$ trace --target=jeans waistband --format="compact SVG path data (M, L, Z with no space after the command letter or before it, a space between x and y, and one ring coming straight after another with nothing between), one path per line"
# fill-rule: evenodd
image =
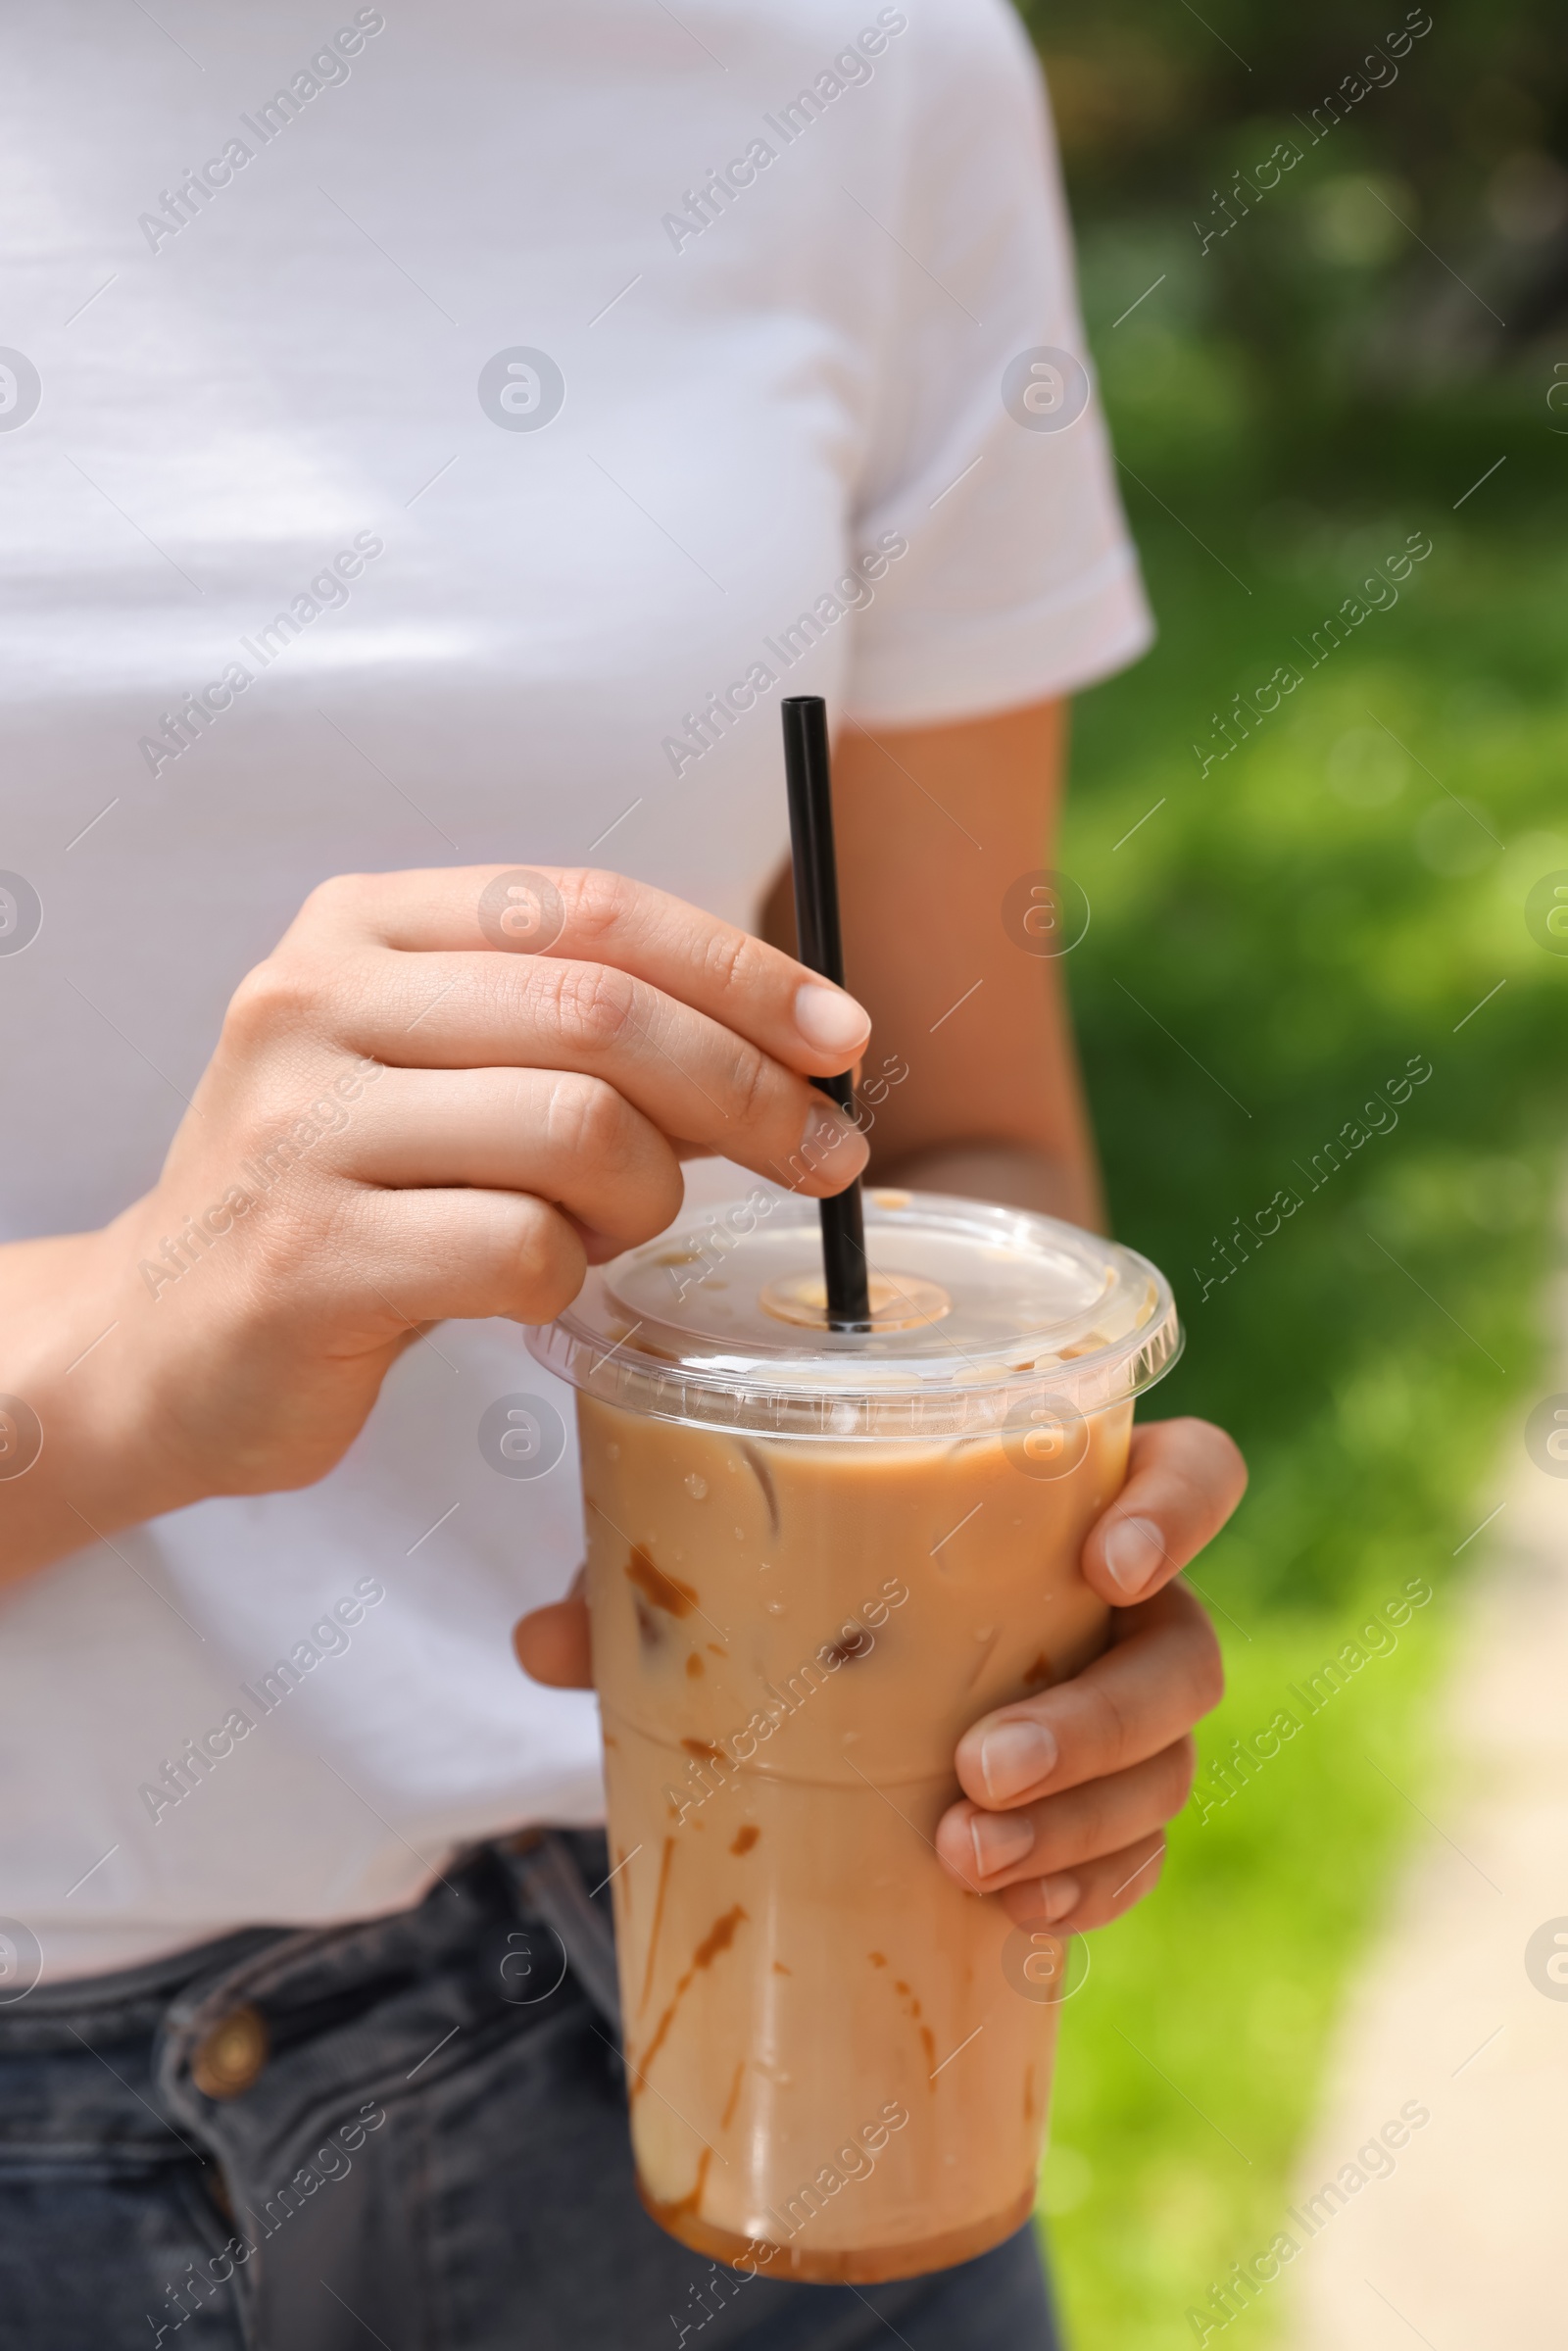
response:
M183 2039L207 2030L243 2003L257 2005L268 2021L272 2045L308 2036L314 2023L372 2001L395 1981L439 1969L443 1960L468 1954L490 1935L480 1961L509 2004L530 2004L549 1988L552 1961L558 1979L568 1967L589 1999L616 2033L619 2023L612 1932L606 1886L604 1841L597 1832L526 1832L471 1848L452 1864L418 1905L326 1929L253 1928L127 1969L38 1987L0 2013L0 2054L105 2048L173 2032ZM534 1920L548 1932L525 1949L526 1935L503 1936L516 1920Z

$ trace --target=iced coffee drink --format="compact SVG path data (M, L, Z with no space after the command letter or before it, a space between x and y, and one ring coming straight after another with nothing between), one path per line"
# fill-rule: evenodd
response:
M1004 1962L1013 1924L996 1900L963 1891L938 1863L930 1840L957 1790L956 1740L978 1716L1078 1671L1104 1641L1107 1613L1078 1573L1083 1536L1122 1484L1134 1396L1172 1361L1179 1341L1168 1289L1144 1259L1051 1220L954 1200L882 1193L866 1200L873 1327L861 1335L826 1329L812 1207L767 1194L607 1266L537 1348L579 1389L595 1675L602 1705L631 2128L641 2191L653 2216L689 2246L775 2277L867 2282L971 2258L1017 2228L1032 2208L1050 2087L1056 2004L1024 1996Z

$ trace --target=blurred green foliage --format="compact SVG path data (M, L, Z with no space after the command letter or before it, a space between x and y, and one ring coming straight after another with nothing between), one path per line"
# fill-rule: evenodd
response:
M1434 459L1488 421L1544 420L1551 356L1568 355L1568 51L1559 0L1390 0L1380 12L1335 0L1309 11L1281 11L1264 0L1212 0L1200 14L1181 0L1103 0L1093 12L1025 0L1022 11L1045 56L1078 230L1089 322L1127 461L1140 470L1222 475L1234 484L1425 478ZM1163 279L1117 327L1113 322L1157 279Z
M1074 16L1036 0L1024 10L1047 57L1079 235L1086 317L1161 635L1147 661L1080 702L1063 861L1095 910L1068 973L1117 1232L1172 1274L1189 1333L1189 1352L1151 1409L1203 1412L1237 1433L1253 1477L1237 1522L1197 1567L1226 1646L1229 1696L1199 1739L1206 1766L1414 1576L1437 1598L1223 1810L1177 1823L1163 1884L1123 1926L1094 1938L1091 1979L1067 2009L1045 2194L1071 2339L1085 2351L1170 2351L1200 2338L1187 2313L1281 2229L1338 2013L1427 1813L1441 1820L1449 1792L1427 1728L1458 1582L1486 1547L1467 1543L1547 1380L1539 1301L1561 1173L1568 968L1526 925L1530 888L1568 863L1563 617L1568 596L1568 52L1555 5L1432 6L1430 29L1312 145L1301 125L1406 16L1329 5L1302 19L1250 1L1118 0ZM1415 532L1432 555L1314 666L1312 635ZM1433 1074L1327 1179L1312 1160L1415 1055ZM1219 718L1286 662L1302 682L1223 758ZM1291 2287L1277 2283L1237 2323L1259 2351L1281 2325ZM1286 1187L1302 1204L1272 1236L1219 1248ZM1238 170L1255 185L1229 233L1202 241ZM1256 166L1293 135L1302 160L1256 192Z

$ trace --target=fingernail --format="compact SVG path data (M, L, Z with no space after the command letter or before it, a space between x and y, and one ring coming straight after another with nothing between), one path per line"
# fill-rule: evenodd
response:
M1038 1889L1048 1923L1054 1923L1069 1914L1077 1905L1081 1897L1081 1886L1076 1879L1067 1874L1040 1880Z
M1035 1830L1028 1818L1018 1814L998 1815L978 1813L971 1816L970 1833L978 1876L985 1877L1017 1863L1031 1850L1035 1842Z
M1043 1779L1054 1766L1059 1752L1054 1736L1044 1724L1025 1718L1010 1718L996 1725L985 1733L980 1747L980 1770L989 1796L998 1802L1014 1796Z
M843 1052L848 1056L869 1037L871 1022L862 1007L844 992L818 983L806 983L797 990L794 1006L796 1025L809 1045L821 1052Z
M1143 1590L1166 1558L1160 1528L1145 1517L1127 1517L1112 1522L1103 1539L1103 1550L1110 1575L1119 1588L1131 1597Z
M800 1150L809 1174L847 1182L864 1167L869 1157L869 1143L852 1119L835 1104L823 1098L808 1113Z

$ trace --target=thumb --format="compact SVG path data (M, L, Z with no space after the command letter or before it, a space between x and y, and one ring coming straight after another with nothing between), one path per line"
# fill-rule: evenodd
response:
M541 1684L562 1688L587 1688L593 1686L589 1618L582 1592L584 1570L579 1567L565 1599L528 1612L514 1625L513 1638L515 1654L524 1673Z

